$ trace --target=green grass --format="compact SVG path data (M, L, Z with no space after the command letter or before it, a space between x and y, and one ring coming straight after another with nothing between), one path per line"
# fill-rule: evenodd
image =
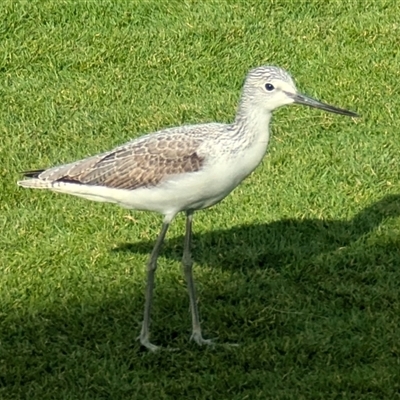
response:
M218 1L25 1L3 0L0 5L0 271L0 399L14 399L389 399L400 398L400 168L399 163L400 13L397 1ZM216 120L232 121L243 80L249 67L274 63L292 72L301 90L324 101L360 112L362 118L356 120L297 106L280 109L275 115L269 153L260 167L235 192L217 206L195 215L193 252L204 335L225 342L238 342L241 347L205 349L189 342L190 320L186 290L180 267L185 219L178 217L172 226L159 264L152 329L154 343L181 349L153 354L141 350L137 341L144 303L145 263L161 224L161 217L46 192L24 190L15 186L22 170L49 166L91 155L161 127Z

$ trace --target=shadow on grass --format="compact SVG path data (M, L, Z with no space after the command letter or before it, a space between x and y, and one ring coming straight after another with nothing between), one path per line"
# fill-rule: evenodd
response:
M196 270L205 332L212 332L225 341L239 342L241 347L228 351L222 349L211 352L187 343L190 326L187 295L174 282L158 284L153 316L152 337L157 344L181 347L181 352L162 352L153 356L141 350L136 339L142 314L143 293L133 286L124 286L102 298L98 296L56 302L51 307L33 314L13 315L11 305L8 315L1 315L0 378L0 395L1 399L32 398L104 399L147 398L225 398L228 391L256 398L260 391L271 398L300 398L292 393L305 393L305 398L314 398L310 388L331 398L349 389L357 399L366 393L393 398L398 380L394 372L398 366L400 326L398 283L400 279L400 252L398 238L374 233L385 219L400 216L400 195L386 197L362 211L351 220L284 220L271 223L242 226L195 235L194 260L200 267ZM167 240L163 253L164 257L180 260L183 236ZM143 241L138 243L121 245L113 251L149 253L154 242ZM207 268L203 279L201 275L201 265L218 269L217 274ZM203 394L212 387L209 396Z
M257 267L278 269L283 266L296 261L306 262L319 255L345 249L377 229L385 219L400 216L400 195L390 195L366 208L349 221L341 220L307 219L301 220L289 219L263 224L255 224L238 226L225 230L215 230L202 234L196 233L194 224L193 255L195 263L233 270L238 269L251 269ZM118 246L112 251L150 254L155 242L146 240L134 243L127 243ZM181 257L183 249L183 235L172 239L166 239L163 255L167 257L171 257L178 261ZM368 255L372 256L371 251L367 251Z

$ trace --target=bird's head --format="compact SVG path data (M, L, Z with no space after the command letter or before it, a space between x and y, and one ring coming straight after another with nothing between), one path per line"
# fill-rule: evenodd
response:
M263 66L252 69L247 75L243 90L243 95L242 100L246 103L250 102L252 105L260 106L270 113L279 107L295 103L321 109L330 112L353 117L358 117L356 113L327 104L314 99L298 92L292 77L284 70L278 67L270 66Z

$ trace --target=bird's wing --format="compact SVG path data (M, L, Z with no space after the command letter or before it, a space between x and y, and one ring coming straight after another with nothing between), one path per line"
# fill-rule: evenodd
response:
M197 151L201 141L197 138L182 134L173 135L150 135L128 143L109 152L81 160L74 163L64 165L46 170L29 171L25 172L25 176L53 183L60 182L67 182L79 184L103 186L120 189L133 189L144 187L155 186L169 176L184 173L199 171L204 163L204 157L200 156Z

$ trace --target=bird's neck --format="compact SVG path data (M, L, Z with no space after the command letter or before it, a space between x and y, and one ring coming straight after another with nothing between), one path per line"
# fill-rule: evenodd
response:
M250 106L242 103L239 108L234 123L233 121L232 127L237 136L237 140L243 143L246 147L255 144L265 145L265 149L269 141L269 125L271 120L272 114L263 107L258 107Z

